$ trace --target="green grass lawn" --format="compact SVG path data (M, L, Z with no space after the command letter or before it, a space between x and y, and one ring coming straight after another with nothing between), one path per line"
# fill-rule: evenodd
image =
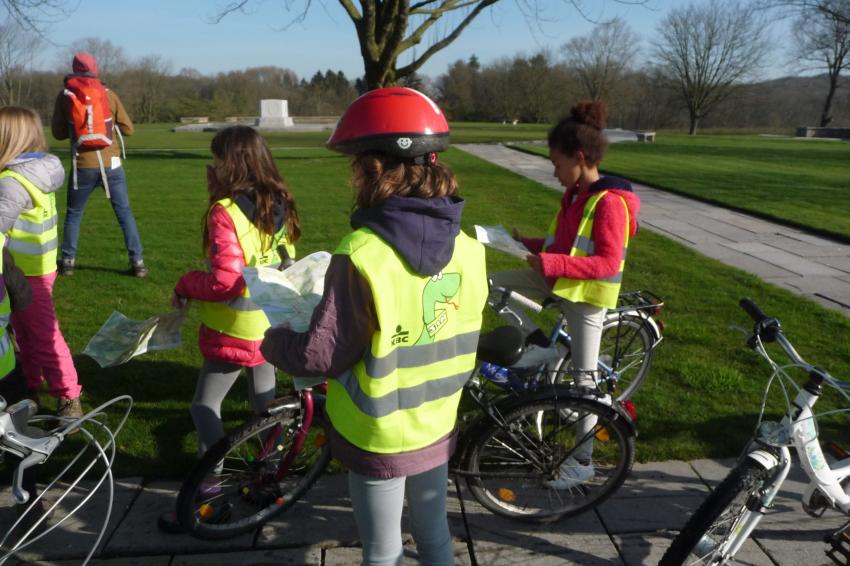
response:
M748 320L735 304L741 296L751 296L769 312L778 316L803 355L840 376L850 377L850 320L743 273L701 256L645 229L631 244L624 289L648 288L665 297L665 337L648 381L636 397L639 419L638 459L645 460L736 455L754 425L767 373L765 366L744 347L744 337L728 330L730 324L748 325ZM131 156L125 161L130 192L151 272L146 280L138 280L125 274L127 263L121 232L102 193L94 194L83 221L75 276L57 280L55 298L62 328L73 352L80 352L114 308L137 320L165 311L174 283L185 270L203 267L199 235L206 199L204 167L210 160L207 134L175 134L146 127L130 142ZM85 391L84 406L91 407L117 394L131 394L137 403L119 442L121 451L116 464L119 474L179 478L194 458L195 432L188 410L201 360L197 347L197 317L193 311L184 330L184 345L179 349L144 355L116 368L100 369L92 360L78 354L75 359ZM352 200L346 159L320 147L322 139L313 139L311 149L299 149L310 142L297 133L292 139L276 135L269 140L274 147L290 147L274 152L279 166L293 189L302 219L303 239L298 245L299 257L318 250L332 250L347 231ZM558 205L559 195L531 181L456 150L449 150L443 157L456 171L466 203L463 227L469 231L474 223L516 225L524 234L542 233ZM224 414L229 426L247 416L245 383L240 380L225 403ZM488 250L489 269L522 268L522 262ZM845 421L834 420L821 426L828 432L850 431ZM171 151L134 151L139 148L175 148ZM64 188L60 195L60 215L64 215Z
M749 135L713 135L693 136L671 133L659 133L654 144L624 143L612 144L601 166L605 171L625 176L632 180L748 212L850 241L850 143L825 140L805 140ZM523 146L546 156L547 148L539 146Z

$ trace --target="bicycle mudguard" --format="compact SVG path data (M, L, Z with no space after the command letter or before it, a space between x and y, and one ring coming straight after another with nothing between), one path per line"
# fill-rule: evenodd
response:
M779 458L769 450L759 449L746 454L746 458L752 460L767 471L779 465Z

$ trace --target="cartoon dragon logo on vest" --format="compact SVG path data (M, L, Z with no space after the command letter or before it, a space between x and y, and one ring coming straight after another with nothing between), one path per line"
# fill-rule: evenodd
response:
M433 344L435 335L443 328L448 320L448 314L445 308L437 308L438 303L449 304L458 310L459 306L450 300L458 293L461 283L461 275L457 273L444 273L440 272L430 278L423 290L422 301L424 327L420 336L414 345Z

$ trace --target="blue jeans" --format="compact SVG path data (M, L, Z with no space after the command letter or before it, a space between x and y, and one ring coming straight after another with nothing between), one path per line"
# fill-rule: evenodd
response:
M65 218L61 251L62 258L75 258L80 231L80 225L88 199L98 186L102 186L101 172L99 168L80 168L77 172L77 188L73 187L73 172L69 176L67 194L67 210ZM122 166L115 169L105 169L111 197L111 205L123 232L125 244L131 262L143 260L143 250L135 219L131 210L128 195L125 174Z

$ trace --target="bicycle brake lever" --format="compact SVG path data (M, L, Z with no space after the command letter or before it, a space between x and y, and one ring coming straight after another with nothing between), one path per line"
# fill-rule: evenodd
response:
M46 459L44 455L36 452L33 452L19 463L14 472L12 490L14 498L18 504L26 504L30 499L30 493L24 489L22 485L24 472L29 468L33 466L41 463Z

